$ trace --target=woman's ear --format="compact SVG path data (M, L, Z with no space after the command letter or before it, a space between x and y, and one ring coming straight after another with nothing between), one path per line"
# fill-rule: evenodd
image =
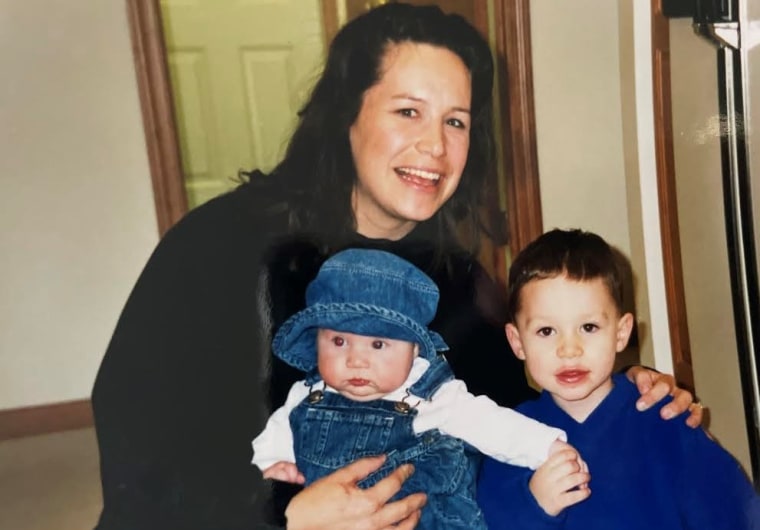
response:
M633 328L633 315L630 313L625 313L618 321L616 337L616 352L621 352L626 348Z
M525 356L517 327L511 323L507 323L505 326L505 331L507 339L510 345L513 352L518 359L525 360Z
M419 344L415 343L414 345L413 354L414 358L417 358L419 354Z

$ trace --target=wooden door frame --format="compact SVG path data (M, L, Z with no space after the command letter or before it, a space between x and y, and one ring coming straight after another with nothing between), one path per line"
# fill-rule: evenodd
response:
M672 94L670 76L669 20L663 15L662 0L651 0L651 24L655 151L657 174L657 183L664 278L674 375L681 386L694 392L695 388L686 309L680 241L673 141L672 106Z
M530 241L542 233L542 226L533 93L529 6L529 0L493 0L494 11L496 68L500 90L499 98L504 184L507 200L507 217L510 234L510 251L514 255ZM172 96L161 19L159 0L126 0L141 107L159 231L161 236L188 211L187 201L184 187L178 136L172 101ZM485 4L486 0L474 0Z
M178 134L175 116L161 20L159 0L126 0L133 53L150 171L153 189L159 236L163 236L189 209L184 185Z

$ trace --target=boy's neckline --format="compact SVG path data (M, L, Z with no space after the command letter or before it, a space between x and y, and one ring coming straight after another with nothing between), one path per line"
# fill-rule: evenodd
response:
M566 415L577 423L582 424L586 423L611 395L617 386L614 376L610 375L609 380L610 384L606 391L593 395L593 402L591 402L592 397L587 397L575 406L568 406L567 401L560 401L552 394L548 392L549 396L558 408L563 411Z

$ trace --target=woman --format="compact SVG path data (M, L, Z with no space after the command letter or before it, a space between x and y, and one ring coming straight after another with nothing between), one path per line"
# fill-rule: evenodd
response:
M286 505L288 528L383 528L402 520L400 528L414 528L425 496L421 494L385 504L412 470L405 466L371 490L358 490L353 483L380 465L382 459L364 459L303 490L290 502L293 492L268 485L251 462L251 441L263 428L269 413L283 403L287 389L303 375L270 355L271 333L290 315L303 308L304 289L328 255L348 246L380 248L408 259L435 279L441 291L439 310L431 326L451 347L448 357L455 372L474 393L483 393L509 407L533 395L522 369L509 351L502 329L503 318L488 299L497 291L470 253L462 250L452 235L459 225L476 231L478 207L486 180L493 168L492 59L487 43L461 17L444 15L438 8L388 4L357 18L342 29L332 43L324 72L303 110L283 161L268 176L253 171L239 188L189 213L158 245L125 306L95 383L93 399L101 458L104 506L99 526L101 530L141 528L243 529L257 523L281 524ZM672 378L663 377L645 399L652 403L673 389ZM691 396L683 391L669 407L678 413L690 406ZM657 374L642 371L640 388L651 387Z

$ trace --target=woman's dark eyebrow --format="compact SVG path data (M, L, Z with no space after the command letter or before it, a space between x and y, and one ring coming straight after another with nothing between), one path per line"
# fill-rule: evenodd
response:
M426 99L422 98L403 93L404 94L400 94L392 96L391 99L405 99L413 101L422 103L426 103ZM470 114L470 109L462 107L453 107L451 110L468 114Z

